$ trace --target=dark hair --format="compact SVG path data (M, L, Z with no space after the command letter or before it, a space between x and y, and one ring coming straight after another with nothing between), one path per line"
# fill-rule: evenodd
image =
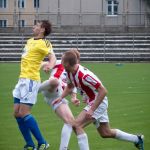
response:
M70 66L73 66L78 63L78 59L76 53L74 51L68 50L70 51L66 51L63 55L62 59L65 64L66 62L69 63Z
M48 36L52 31L52 24L47 20L42 20L37 22L41 23L41 27L44 28L45 28L44 36Z

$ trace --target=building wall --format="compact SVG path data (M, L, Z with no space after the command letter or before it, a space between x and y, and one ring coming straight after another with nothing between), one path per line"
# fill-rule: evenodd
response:
M50 22L52 22L54 26L58 27L63 26L89 26L94 25L92 26L109 27L121 27L127 27L131 26L136 27L143 26L141 27L149 26L150 19L147 16L147 12L145 12L150 10L144 2L144 0L118 0L118 15L107 15L108 13L108 8L107 6L108 0L40 0L40 7L38 8L34 8L34 0L25 0L25 7L23 8L18 8L17 4L18 4L17 0L7 0L7 7L5 8L0 8L0 20L7 20L8 26L9 27L17 27L18 25L18 20L25 20L25 25L26 27L30 27L34 25L35 20L47 19L52 21Z

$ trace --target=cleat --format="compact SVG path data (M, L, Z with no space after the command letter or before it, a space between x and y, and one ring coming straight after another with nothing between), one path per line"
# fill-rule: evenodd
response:
M144 150L144 136L142 135L137 135L139 140L136 144L135 142L135 148L136 146L138 150Z
M37 150L35 147L29 146L26 145L26 147L25 145L23 150Z
M38 146L37 150L45 150L49 148L49 144L47 142L46 144L42 144Z

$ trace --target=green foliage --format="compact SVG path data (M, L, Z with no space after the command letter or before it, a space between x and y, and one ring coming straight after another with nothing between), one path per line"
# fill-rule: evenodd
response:
M138 63L117 65L112 63L86 63L82 65L84 65L95 73L101 80L108 90L109 106L109 111L110 123L113 128L118 128L128 132L136 134L139 133L143 133L145 136L145 149L149 150L150 144L150 133L149 131L150 123L150 63ZM15 120L13 117L13 105L12 90L17 82L19 73L19 65L16 63L0 63L0 116L0 150L21 150L24 144L24 141L19 131ZM51 150L58 150L59 148L60 134L63 123L55 114L51 109L51 108L44 103L42 95L39 95L38 99L38 103L34 106L32 112L39 124L41 130L44 136L51 145ZM89 139L91 150L96 150L100 149L105 150L134 150L133 144L131 143L109 139L102 139L97 133L95 128L91 123L86 129ZM70 142L70 150L79 150L76 137L73 132ZM70 103L70 106L75 116L81 111L84 106L83 104L77 108ZM41 71L42 79L43 81L49 77Z

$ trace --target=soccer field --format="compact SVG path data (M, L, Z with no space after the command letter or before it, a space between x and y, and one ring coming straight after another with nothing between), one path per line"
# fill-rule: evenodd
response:
M114 64L116 63L83 63L83 65L93 71L100 79L108 90L109 108L109 114L110 124L113 128L117 128L127 132L137 134L142 133L145 137L145 150L150 150L150 63L126 63L119 65ZM15 120L13 117L13 105L12 90L17 82L20 68L18 63L0 63L0 150L21 150L25 144L23 139L19 131ZM51 147L50 150L58 150L59 148L60 134L63 123L55 114L45 103L43 99L42 95L39 95L37 104L33 108L32 114L34 115L38 122L41 130L44 136ZM103 139L98 135L94 126L90 125L85 129L88 135L89 139L90 149L93 150L136 150L132 143L120 141L112 139ZM75 134L73 132L70 142L69 146L69 150L79 150ZM70 102L70 106L75 116L81 111L84 106L84 104L78 107L74 107ZM42 81L48 78L48 74L41 72Z

